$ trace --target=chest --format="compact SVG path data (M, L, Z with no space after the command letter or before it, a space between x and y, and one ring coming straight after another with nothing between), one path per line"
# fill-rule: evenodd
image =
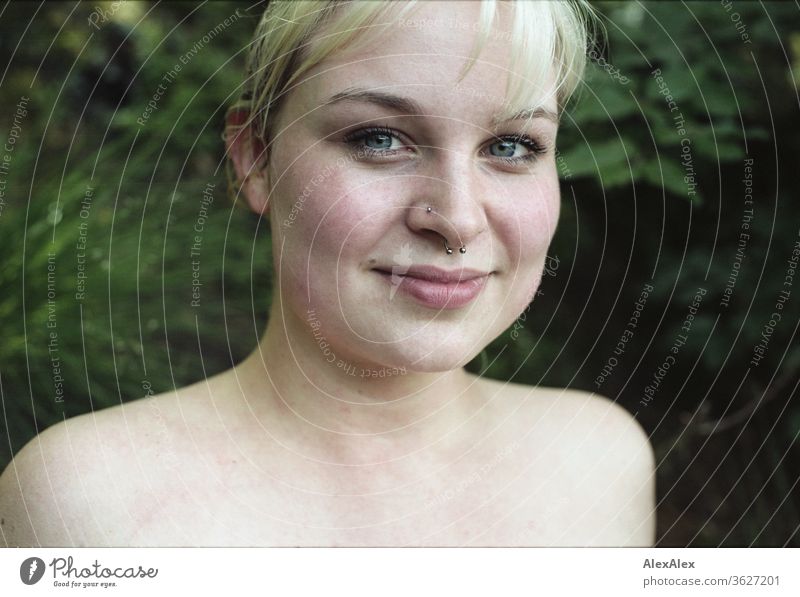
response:
M226 468L201 476L187 476L179 483L167 483L148 497L130 505L131 516L124 543L138 545L235 546L527 546L574 544L576 530L570 526L586 508L585 502L575 499L574 482L563 472L548 472L545 467L529 467L520 459L501 462L484 461L452 467L435 475L414 479L398 479L385 484L357 482L349 483L347 477L330 485L300 476L288 479L260 478Z

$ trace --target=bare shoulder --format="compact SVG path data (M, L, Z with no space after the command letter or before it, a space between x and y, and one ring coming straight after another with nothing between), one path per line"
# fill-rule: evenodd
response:
M169 457L177 458L176 436L180 434L180 391L136 399L123 404L67 419L48 428L30 441L19 451L0 477L0 540L8 546L99 546L120 544L120 538L136 525L136 501L145 503L148 491L154 487L159 470L167 470Z
M554 487L568 488L546 508L555 519L564 520L563 535L560 540L564 545L651 546L655 542L656 458L648 435L633 413L605 396L577 390L509 384L495 380L486 380L485 387L516 405L521 405L517 418L533 440L524 443L533 455L547 452L547 457L560 464Z
M79 501L79 484L75 483L76 475L81 468L85 475L87 458L82 460L74 456L75 452L83 453L88 436L85 430L85 417L75 417L82 420L68 420L51 426L32 439L19 451L0 477L0 522L3 539L7 546L22 547L47 546L70 546L76 544L67 529L74 524L75 510L72 505Z
M499 398L498 405L507 400L522 405L523 410L530 412L536 417L545 417L548 423L568 425L574 430L581 433L591 432L592 436L604 441L612 440L627 448L638 447L645 451L644 456L651 456L649 437L634 415L616 402L600 394L573 389L536 386L507 382L484 377L479 379L483 392L493 398Z
M580 479L579 483L582 488L574 502L578 515L571 528L577 529L579 524L588 533L582 545L605 546L652 546L656 538L656 458L649 436L635 416L616 402L600 395L579 391L570 391L553 398L563 405L558 415L561 420L569 421L571 442L575 447L568 457Z

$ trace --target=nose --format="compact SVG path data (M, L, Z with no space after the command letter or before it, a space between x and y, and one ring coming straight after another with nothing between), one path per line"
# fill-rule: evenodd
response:
M437 156L436 161L426 172L420 172L414 183L415 187L414 199L407 213L407 226L441 251L442 246L449 248L448 253L465 253L469 245L475 245L478 238L488 227L484 205L484 200L478 167L469 157L448 152L449 155Z

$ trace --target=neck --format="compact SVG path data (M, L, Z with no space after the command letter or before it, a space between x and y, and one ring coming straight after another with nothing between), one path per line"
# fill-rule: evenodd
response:
M346 458L373 460L377 451L384 457L411 452L425 446L440 445L444 450L456 436L463 437L480 417L476 377L462 369L432 373L383 366L363 359L344 357L344 352L315 336L313 327L282 309L276 295L270 315L268 327L257 348L237 369L248 401L256 405L269 427L281 430L282 440L308 452L308 447L316 448L328 454L337 453Z

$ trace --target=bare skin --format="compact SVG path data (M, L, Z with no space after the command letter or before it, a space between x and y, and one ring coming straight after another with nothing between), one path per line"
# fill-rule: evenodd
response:
M593 546L652 545L654 538L652 454L642 429L621 407L587 394L509 384L465 375L474 384L460 399L473 415L434 447L407 445L400 454L392 441L338 442L323 446L291 436L280 420L254 414L259 405L248 404L237 389L233 370L196 385L72 419L50 429L28 444L0 480L0 511L4 518L3 535L7 545L48 546Z
M227 144L247 202L256 213L269 215L277 282L267 330L253 355L230 371L183 389L69 420L46 431L24 449L0 479L0 529L9 545L535 546L546 545L651 545L654 540L654 457L646 435L630 414L604 398L580 392L508 384L468 374L462 367L514 322L538 288L548 247L556 228L560 201L554 151L557 123L545 115L556 111L555 96L541 98L544 114L528 122L507 122L494 132L489 124L501 108L510 49L505 35L492 36L475 66L460 83L455 79L474 42L462 29L446 26L455 13L467 21L477 19L479 3L425 2L417 14L426 27L391 29L374 43L353 53L333 55L318 65L293 90L278 114L268 167L256 168L259 146L247 129ZM442 310L423 305L400 289L395 295L374 268L394 266L402 260L454 270L470 268L489 273L481 294L464 307ZM423 112L410 114L362 100L326 104L331 96L357 86L410 98ZM510 162L495 156L497 135L528 135L549 149L533 160ZM378 157L355 157L345 135L360 127L379 125L396 131L370 140L392 145ZM500 147L524 157L529 150L517 143ZM467 253L444 254L443 239ZM463 90L493 90L480 96ZM360 375L400 370L402 374ZM510 29L508 17L497 26ZM323 173L323 183L309 184Z

